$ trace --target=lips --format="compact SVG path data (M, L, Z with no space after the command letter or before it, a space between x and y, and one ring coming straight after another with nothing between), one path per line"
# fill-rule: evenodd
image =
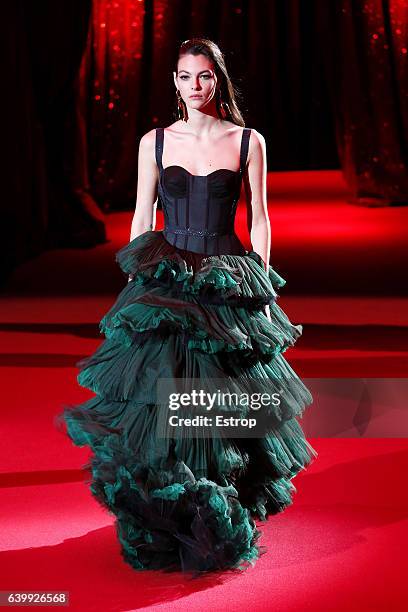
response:
M194 99L199 99L203 97L199 95L192 95L194 96L190 96L190 100L191 98Z

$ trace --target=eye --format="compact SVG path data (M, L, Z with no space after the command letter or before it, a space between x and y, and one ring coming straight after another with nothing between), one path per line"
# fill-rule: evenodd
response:
M207 80L211 78L211 75L209 74L203 74L205 75L200 75L201 77ZM188 80L189 78L189 76L187 75L181 75L179 78L182 80Z

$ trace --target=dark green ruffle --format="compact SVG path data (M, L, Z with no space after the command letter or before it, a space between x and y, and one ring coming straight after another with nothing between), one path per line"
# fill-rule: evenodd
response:
M278 291L286 282L271 266L266 274L260 256L252 251L242 256L226 255L203 257L197 270L175 249L171 250L160 232L145 232L117 252L116 259L125 274L133 274L135 279L126 285L99 324L105 338L94 354L78 362L78 382L96 393L94 398L75 406L67 406L57 420L58 425L65 426L74 445L91 447L93 455L86 467L91 473L91 490L96 499L117 517L116 526L124 559L136 569L179 569L196 572L231 568L244 569L254 562L263 551L257 542L260 535L251 514L262 520L290 506L295 490L291 479L318 455L307 441L297 419L313 400L309 391L284 358L284 351L295 344L302 332L302 325L293 325L277 303ZM243 391L250 390L252 378L257 378L272 392L284 390L282 404L270 412L270 432L262 439L196 438L187 435L176 438L157 437L159 409L154 390L162 378L193 378L205 381L221 378L233 381ZM265 304L270 304L271 323L264 313Z
M116 259L120 267L125 274L134 274L136 284L143 284L151 279L162 280L166 287L176 286L179 292L196 295L212 289L214 293L218 292L225 300L234 295L241 298L251 298L256 301L264 297L264 304L273 301L277 295L276 290L285 285L286 281L270 266L267 274L264 270L261 257L255 251L249 251L245 256L238 256L225 254L203 257L200 269L195 272L179 253L166 254L164 260L159 250L151 259L145 262L145 253L156 243L161 240L161 232L149 231L142 234L134 239L117 252Z
M185 370L181 368L185 347L179 335L170 335L158 341L154 336L150 336L135 350L129 354L129 348L121 343L108 339L101 343L93 355L83 360L78 378L80 384L107 399L116 401L129 400L142 405L156 402L156 389L160 379L174 379L186 376ZM228 390L243 393L251 393L254 389L254 378L258 381L257 392L281 393L281 404L270 408L271 425L277 426L280 422L301 415L306 406L312 401L310 393L301 380L295 374L285 359L280 355L265 362L257 360L251 367L248 363L244 373L240 362L229 361L229 370L225 371L225 366L219 354L204 356L200 351L191 351L189 356L190 378L205 382L217 379L224 379L226 384L231 381Z
M99 462L96 457L92 463L92 492L101 504L117 516L117 531L124 559L136 569L180 569L197 573L218 569L247 569L265 551L256 544L260 534L248 510L239 503L237 490L231 484L224 487L203 477L197 480L184 462L172 463L167 470L155 470L150 466L119 459L120 455L116 454L114 463ZM110 472L105 468L109 464Z

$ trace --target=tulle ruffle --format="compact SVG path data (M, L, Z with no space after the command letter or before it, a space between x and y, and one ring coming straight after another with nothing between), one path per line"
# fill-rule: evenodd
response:
M199 295L204 299L208 293L208 299L214 298L214 303L251 304L255 306L271 303L277 296L276 290L287 283L270 265L267 275L264 270L261 257L253 250L242 256L225 254L208 256L179 250L167 243L161 232L147 231L123 247L116 255L116 260L124 274L135 274L134 284L141 284L155 280L156 284L175 289L177 293Z
M297 420L312 401L312 395L284 358L283 352L295 343L302 332L302 325L293 325L277 303L278 291L286 282L271 266L266 274L258 254L206 256L178 249L167 242L161 232L145 232L117 252L116 259L123 273L135 275L126 285L99 324L105 338L94 354L78 362L78 382L96 393L95 397L77 406L67 406L57 421L65 426L72 441L79 446L89 445L94 455L86 467L91 473L91 491L100 503L117 517L116 525L124 559L136 569L176 568L195 572L231 568L243 569L254 562L263 551L257 542L260 535L252 516L263 520L289 506L296 490L291 479L318 455L307 441ZM205 383L218 378L244 392L250 390L253 378L271 392L281 392L281 405L270 409L268 434L261 438L193 437L188 433L175 438L157 436L160 410L155 393L158 382L163 379L194 378ZM266 304L270 305L271 321L267 319L264 310Z
M104 507L117 516L116 526L124 559L136 569L159 569L188 571L196 574L213 569L247 569L265 550L256 543L261 535L247 509L240 504L237 491L232 484L221 485L204 477L196 478L186 462L174 459L171 452L162 466L153 458L132 454L116 440L116 448L106 446L103 453L96 452L91 461L92 476L91 489L94 496Z

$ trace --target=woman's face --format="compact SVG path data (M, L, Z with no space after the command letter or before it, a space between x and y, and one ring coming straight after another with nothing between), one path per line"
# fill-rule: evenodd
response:
M204 55L200 54L195 56L188 54L181 57L178 62L178 73L173 72L175 85L188 108L200 110L208 104L215 97L217 82L217 78L214 69L214 65L212 61Z

